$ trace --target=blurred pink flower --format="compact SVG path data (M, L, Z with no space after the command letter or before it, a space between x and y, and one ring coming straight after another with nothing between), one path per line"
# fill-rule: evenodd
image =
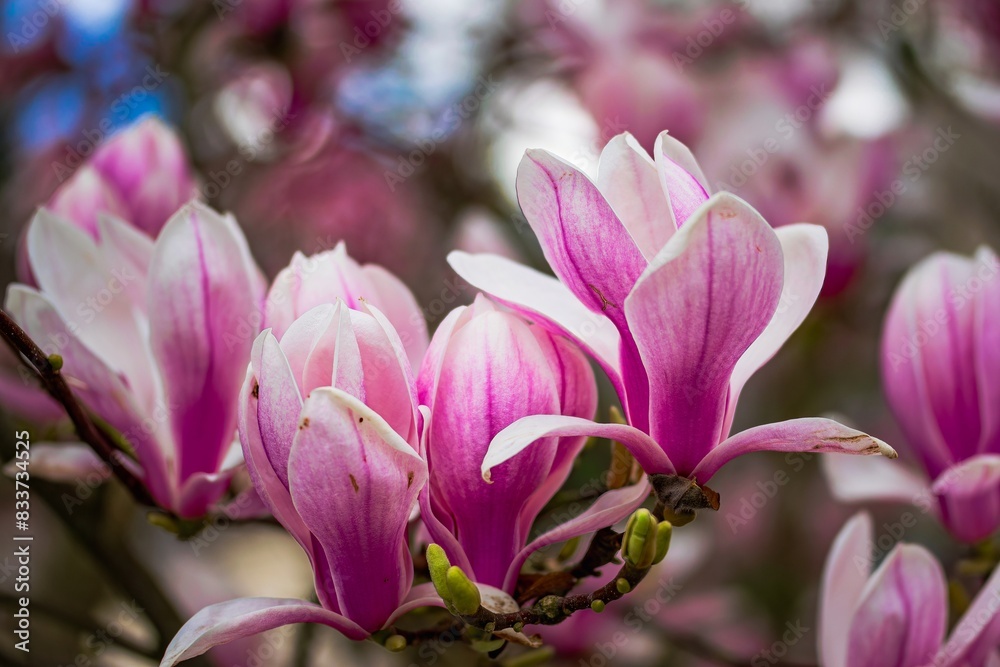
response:
M156 117L148 116L114 135L98 146L83 166L58 189L47 205L52 212L72 221L96 238L98 234L98 215L103 212L120 218L155 238L170 216L183 204L196 195L195 182L181 142L172 130Z
M254 333L242 338L231 333L262 307L264 284L234 218L221 215L194 201L173 214L156 242L123 221L105 215L98 218L97 241L70 222L42 208L27 229L27 251L38 288L14 284L7 291L6 308L47 354L60 354L65 361L62 371L85 405L121 434L135 452L136 462L122 457L122 464L134 468L158 504L182 517L200 517L226 492L234 467L240 462L236 445L236 399ZM69 464L79 460L67 449Z
M845 525L832 546L823 577L819 618L819 651L821 667L882 667L889 664L904 667L986 667L1000 660L996 647L1000 642L1000 617L997 613L996 600L1000 593L1000 568L995 571L945 641L948 624L948 591L944 572L932 554L921 546L899 543L874 572L872 554L874 531L871 518L862 512Z
M644 481L635 487L608 492L600 497L590 509L526 544L536 517L566 480L586 437L542 438L531 449L495 467L487 484L478 472L491 440L500 430L527 415L567 415L576 418L593 417L598 394L589 362L570 342L497 307L480 294L472 306L454 309L436 331L418 379L419 402L428 408L421 444L430 468L430 483L421 498L422 517L433 540L445 549L451 561L461 566L474 580L513 593L522 565L536 549L611 525L627 517L649 494Z
M603 151L596 185L573 166L543 151L529 151L520 165L517 182L519 203L559 281L497 256L451 253L450 263L463 278L535 320L574 339L597 360L615 386L631 426L594 423L571 416L533 416L518 421L495 438L483 464L484 474L540 437L586 435L616 439L628 446L648 474L677 474L704 483L727 461L746 453L767 450L896 455L887 444L828 419L799 419L757 427L729 437L737 401L746 381L769 360L807 315L823 283L827 242L823 228L800 223L773 230L753 208L729 193L709 194L707 182L689 150L663 132L651 159L630 135L618 135Z
M914 503L925 510L935 510L951 533L960 541L977 542L993 535L1000 526L1000 329L1000 263L990 248L980 247L974 259L947 253L935 253L912 268L897 290L886 317L881 349L883 385L888 402L927 477L904 468L890 472L877 465L865 474L840 461L827 462L828 479L840 499L858 501L873 499Z

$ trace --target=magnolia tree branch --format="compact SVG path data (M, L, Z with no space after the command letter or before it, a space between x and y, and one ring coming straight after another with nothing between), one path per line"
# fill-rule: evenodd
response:
M123 454L107 440L77 400L57 367L53 362L16 322L0 308L0 334L15 353L27 360L29 366L36 372L46 392L64 408L81 440L90 446L109 467L138 503L153 506L157 505L142 483L118 458Z
M551 595L541 598L531 607L514 612L504 613L497 613L480 606L475 614L462 616L463 620L475 627L493 632L509 628L514 628L519 631L523 625L555 625L562 622L576 612L585 609L590 609L596 612L603 611L605 605L619 599L632 590L644 579L650 568L635 568L626 563L621 568L613 580L591 593L563 596Z

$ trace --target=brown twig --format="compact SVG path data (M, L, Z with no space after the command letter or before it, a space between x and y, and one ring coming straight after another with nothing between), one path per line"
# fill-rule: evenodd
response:
M639 584L651 568L637 569L625 563L614 579L594 592L563 597L554 595L543 597L534 606L514 612L497 613L480 606L475 614L461 617L469 624L482 630L497 631L523 625L557 625L576 612L585 609L591 609L595 601L605 604L618 600Z
M44 388L50 396L63 406L82 441L89 445L107 465L128 490L138 503L153 506L157 504L142 483L120 460L121 453L109 443L77 400L59 370L55 368L49 358L18 324L4 311L0 308L0 334L10 347L20 356L27 360L30 367L37 373Z

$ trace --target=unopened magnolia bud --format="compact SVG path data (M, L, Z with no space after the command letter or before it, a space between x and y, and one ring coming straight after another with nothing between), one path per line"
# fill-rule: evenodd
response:
M481 604L481 596L478 588L465 574L459 566L452 566L448 568L446 575L447 587L451 597L451 601L460 615L471 615L477 612Z
M655 545L655 554L651 564L658 564L664 559L669 549L672 533L672 524L668 521L664 520L658 524L656 528Z
M407 645L406 639L400 635L392 635L386 639L384 646L390 651L395 652L399 652L405 649Z
M647 568L651 565L656 552L656 544L655 537L657 524L651 513L646 508L640 508L629 519L623 539L622 546L623 555L627 563L633 567L641 569Z
M430 544L427 548L426 553L426 557L431 578L434 587L440 597L447 602L450 602L451 596L448 588L447 577L447 572L451 566L446 553L443 548L436 544Z
M599 613L603 612L605 608L605 603L601 600L593 600L591 604L591 608L594 612Z

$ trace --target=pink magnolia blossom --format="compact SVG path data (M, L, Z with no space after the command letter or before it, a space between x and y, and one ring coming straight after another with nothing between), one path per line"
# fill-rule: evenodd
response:
M891 473L878 466L862 472L841 461L827 461L827 475L837 495L844 500L884 500L914 503L926 510L934 509L956 539L974 543L992 536L1000 526L1000 317L1000 263L991 249L981 246L974 259L947 253L935 253L912 268L897 290L887 314L882 339L882 375L886 397L925 475L904 468Z
M948 621L948 590L944 572L932 554L921 546L899 543L873 573L872 547L875 536L871 518L864 512L848 522L837 537L828 557L823 577L819 618L819 654L822 667L981 667L997 664L1000 656L996 649L1000 641L1000 617L997 613L997 600L1000 595L1000 568L994 572L946 640Z
M738 396L753 373L769 360L807 315L823 284L827 244L823 228L805 223L774 229L750 206L729 192L710 196L706 180L689 150L663 132L651 159L630 135L618 135L603 150L596 185L574 167L544 151L528 151L516 178L519 201L558 280L499 257L452 252L449 262L463 278L536 321L575 340L597 360L615 386L631 426L593 423L575 416L532 416L518 421L495 438L483 464L484 474L543 436L589 435L613 438L628 446L648 474L677 474L704 484L725 463L741 454L764 450L896 455L886 443L827 419L797 419L753 428L729 437Z
M295 253L289 265L278 273L270 289L265 306L265 324L279 340L293 321L314 307L326 303L334 303L340 298L349 308L362 309L362 301L374 306L382 312L398 333L413 368L418 368L428 345L428 335L425 317L412 293L400 279L382 267L374 264L360 265L347 254L346 245L342 240L334 249L308 257L299 252Z
M280 341L267 329L256 339L240 400L239 431L247 467L256 490L275 517L301 545L313 567L318 605L298 599L247 598L209 606L194 616L174 638L161 664L166 666L203 653L213 646L291 623L314 622L332 626L351 639L364 639L413 607L441 603L428 584L411 590L413 568L407 542L407 525L428 476L427 466L416 452L417 423L413 377L399 337L383 314L371 305L353 311L340 301L315 307L291 324Z
M231 337L239 321L260 309L265 285L235 221L193 201L173 214L156 242L115 217L100 216L97 241L72 223L42 208L27 229L27 253L39 289L17 284L8 289L5 307L46 353L62 355L63 373L86 406L123 436L135 451L136 461L126 459L121 463L134 468L158 504L182 517L201 517L225 492L239 456L235 446L237 396L253 338ZM67 450L67 464L81 463L77 452Z
M195 182L179 137L156 117L148 116L111 137L98 147L83 166L59 188L48 203L48 207L53 213L69 219L95 237L99 234L98 216L102 213L110 214L125 220L154 238L175 211L196 194Z
M460 565L475 581L513 592L523 562L539 548L616 523L629 515L648 495L647 484L605 493L588 510L528 543L528 536L538 514L566 480L586 437L542 438L534 447L494 468L489 484L480 477L480 466L492 438L505 427L528 415L567 415L578 419L593 417L597 401L596 384L588 361L570 342L497 307L481 294L472 306L454 309L438 328L418 377L419 401L428 408L421 442L430 470L430 482L421 499L423 518L433 540L446 549L452 562Z

